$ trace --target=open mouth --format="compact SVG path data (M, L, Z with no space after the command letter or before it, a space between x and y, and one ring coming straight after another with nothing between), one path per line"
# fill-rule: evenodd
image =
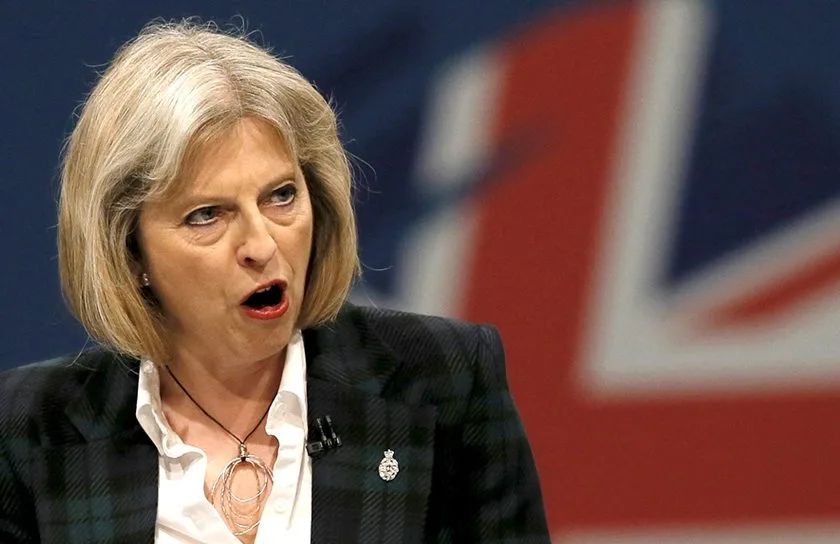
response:
M242 304L247 307L256 310L266 310L280 305L283 300L284 291L283 286L277 283L274 283L256 291L246 299Z

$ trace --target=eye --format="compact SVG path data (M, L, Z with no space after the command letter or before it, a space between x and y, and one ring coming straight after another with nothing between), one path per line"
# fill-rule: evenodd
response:
M215 222L219 216L221 211L218 206L209 206L205 207L199 208L189 213L185 219L185 224L196 226L202 226L211 224Z
M270 204L280 206L284 206L290 204L294 199L297 193L297 189L295 185L290 183L273 190L268 199Z

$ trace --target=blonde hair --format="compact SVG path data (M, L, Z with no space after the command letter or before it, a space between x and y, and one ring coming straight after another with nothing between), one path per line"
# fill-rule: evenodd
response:
M168 347L159 309L140 287L136 232L140 208L148 199L164 197L177 189L179 175L191 154L245 117L256 117L275 126L304 172L313 208L314 238L305 298L297 326L305 329L335 317L359 271L355 220L352 204L352 183L348 160L338 136L336 116L326 100L296 70L240 34L224 33L215 26L187 20L176 23L154 23L120 49L86 100L63 156L58 231L59 268L63 294L72 312L95 340L119 352L160 361L167 357Z

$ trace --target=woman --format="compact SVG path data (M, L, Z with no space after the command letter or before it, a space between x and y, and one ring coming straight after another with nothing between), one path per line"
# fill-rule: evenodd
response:
M72 311L103 348L6 372L0 378L0 536L2 542L371 542L548 542L540 491L530 450L507 388L501 342L495 329L424 316L351 306L345 300L358 269L350 174L332 110L315 89L294 70L244 38L227 35L209 26L182 23L151 26L121 49L88 98L65 152L59 218L59 259L63 291Z

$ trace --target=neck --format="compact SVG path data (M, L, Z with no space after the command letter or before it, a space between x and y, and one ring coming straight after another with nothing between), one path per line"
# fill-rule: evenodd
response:
M196 357L188 351L177 351L169 365L171 371L198 404L231 431L241 436L249 431L275 397L281 382L285 359L285 348L281 353L256 361L220 362ZM161 375L161 400L172 409L199 418L199 409L167 372L163 371Z

